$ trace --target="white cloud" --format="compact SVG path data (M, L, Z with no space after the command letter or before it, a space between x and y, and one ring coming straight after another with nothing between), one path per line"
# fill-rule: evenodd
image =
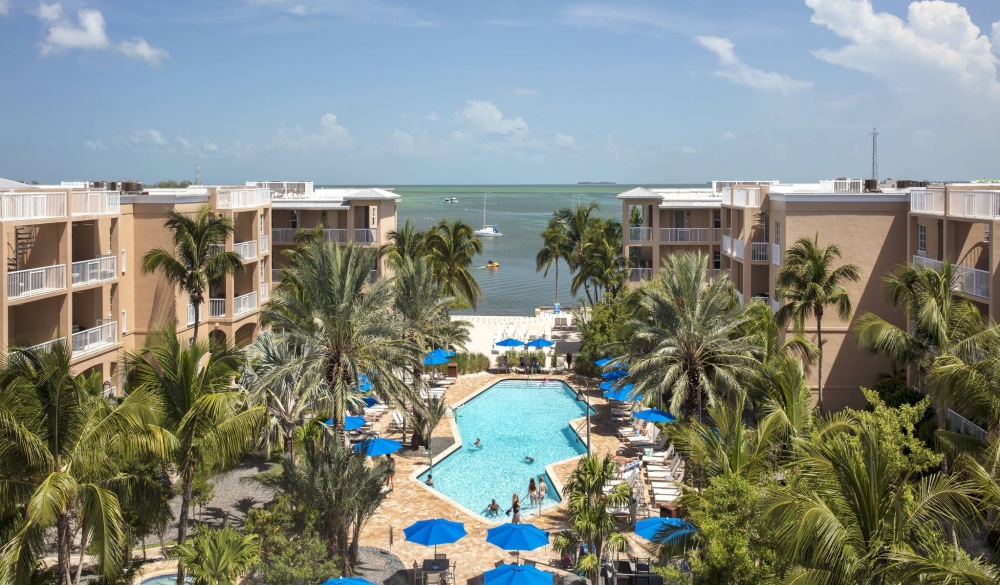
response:
M135 37L134 39L119 42L116 46L117 50L126 56L133 59L144 61L152 65L158 65L170 57L166 50L149 45L143 38Z
M423 116L423 119L429 121L440 121L441 119L439 115L434 111L432 111L427 114Z
M1000 21L999 21L992 24L991 42L994 53L1000 54Z
M730 130L725 132L720 136L724 140L732 140L736 139L736 134L732 131Z
M135 146L162 146L167 144L167 142L160 131L153 129L142 129L136 131L128 141L131 144Z
M326 113L321 117L319 129L315 132L307 132L299 126L290 127L282 123L276 132L273 142L274 147L283 150L300 150L312 148L323 148L331 146L338 149L348 150L354 148L354 142L348 130L338 124L337 116L331 113Z
M729 39L715 36L699 36L695 39L701 46L715 54L719 60L720 69L714 73L719 77L728 80L735 84L766 91L779 91L785 93L812 88L812 82L800 81L779 73L761 70L746 64L735 54L734 45Z
M538 90L534 89L520 87L513 90L513 95L521 97L529 97L538 96L539 94Z
M108 147L100 140L88 140L84 141L83 145L86 150L95 152L108 150Z
M685 33L689 34L692 29L701 28L701 24L679 14L670 14L656 10L612 4L589 3L569 7L561 11L560 20L565 25L606 29L622 32L638 27L652 28L658 30Z
M415 146L413 136L407 132L397 130L392 133L389 140L393 150L397 154L401 156L409 156L415 153Z
M3 16L9 13L10 9L10 0L0 0L0 16Z
M680 148L680 152L687 155L694 154L699 152L699 148L692 146L685 145Z
M576 143L574 137L570 135L566 135L561 133L556 133L554 140L556 146L563 148L567 148L571 149L576 147Z
M967 10L957 3L938 0L914 1L909 4L906 20L886 12L875 12L870 0L806 0L806 5L813 10L811 22L824 26L849 43L839 49L822 49L813 53L817 58L832 64L868 73L900 90L923 90L934 85L930 78L946 84L956 84L969 91L995 97L1000 96L1000 84L997 79L997 57L994 53L1000 33L993 27L993 44L972 20Z
M210 142L208 142L203 145L204 150L208 152L215 152L219 151L219 147L216 143Z
M505 135L517 135L528 131L528 125L521 117L513 118L505 118L499 108L491 102L480 100L469 100L464 109L459 112L459 117L467 121L480 130L489 133Z
M38 8L36 14L43 22L46 28L41 47L42 55L57 54L71 49L100 50L108 48L110 44L105 28L105 21L100 11L92 9L82 9L78 11L77 16L78 23L74 24L64 13L60 3L49 4L41 3Z
M521 28L531 26L530 24L526 22L506 19L489 19L484 21L485 24L496 26L504 27Z
M325 16L347 21L400 26L423 27L436 26L435 22L421 18L409 7L379 0L248 0L249 4L270 8L295 16L302 17Z

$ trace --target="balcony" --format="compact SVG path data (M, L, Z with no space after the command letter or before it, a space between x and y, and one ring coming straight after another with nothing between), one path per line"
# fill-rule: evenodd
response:
M271 279L272 283L280 283L282 279L282 269L271 269Z
M733 247L732 256L740 261L744 260L744 253L745 245L742 240L735 239L733 242Z
M219 190L217 197L216 206L220 209L250 209L260 207L269 203L271 198L269 189L261 188L251 188L247 189L237 189Z
M65 218L67 214L67 197L65 192L52 193L42 192L36 193L6 193L0 196L0 219L5 221L20 220L31 220L55 218Z
M951 191L949 195L949 214L954 217L960 217L974 219L985 219L992 220L1000 217L1000 192L994 191Z
M724 235L722 238L722 251L723 253L731 255L733 250L733 241L732 237L728 235Z
M708 243L710 232L709 228L660 228L660 244Z
M706 274L706 277L710 279L716 280L724 276L728 279L730 276L730 269L709 269Z
M259 235L260 246L260 250L261 254L269 252L269 236L265 235Z
M981 441L987 441L987 431L983 428L962 416L958 413L951 409L948 409L948 430L971 436Z
M252 240L250 241L234 243L233 247L233 251L237 253L244 262L252 261L257 258L257 240Z
M629 241L636 242L652 242L652 227L629 227Z
M739 291L736 292L738 299L739 303L742 304L744 303L744 296L742 292L737 292Z
M117 256L110 255L90 260L82 261L72 263L71 268L71 281L73 287L82 286L100 283L115 279L117 275L116 270L116 262Z
M734 188L723 191L723 197L722 204L726 206L746 208L749 207L753 208L760 207L761 197L759 188Z
M88 353L100 350L117 343L117 321L109 321L99 320L100 324L96 327L72 334L72 349L74 358Z
M259 283L260 295L260 299L262 303L269 300L269 283L263 282Z
M959 265L953 265L956 275L956 289L966 294L984 299L989 299L989 272ZM912 260L913 264L939 271L943 269L943 261L932 259L917 255L913 255Z
M712 241L713 243L717 243L721 241L721 228L712 228Z
M65 337L61 337L56 339L31 346L24 349L30 350L36 352L44 352L51 351L57 344L61 345L65 345Z
M234 298L234 316L238 316L257 309L257 300L258 296L257 292L252 292Z
M371 244L376 242L376 230L372 228L354 228L354 242L361 244Z
M297 228L273 228L270 233L274 238L276 244L295 244L295 236L299 229ZM342 244L347 244L347 229L322 229L323 237L325 242L334 242Z
M769 260L769 252L770 244L763 242L750 242L750 250L751 262L767 263Z
M72 207L71 212L74 217L81 216L106 215L116 215L120 214L120 192L114 191L85 191L85 192L72 192Z
M781 245L776 243L771 245L772 247L771 259L773 264L780 266L781 264Z
M653 275L653 271L652 268L631 268L629 275L629 282L639 282L651 280Z
M943 190L913 190L910 194L910 212L938 215L943 215L945 208L945 195Z
M222 318L226 317L226 300L223 298L209 298L209 318Z
M12 300L66 289L66 265L58 265L41 268L8 272L8 299Z
M770 301L772 312L776 314L780 308L780 302L776 299L774 299Z
M766 305L770 305L770 297L762 295L758 295L756 296L751 296L750 301L753 302L760 302Z

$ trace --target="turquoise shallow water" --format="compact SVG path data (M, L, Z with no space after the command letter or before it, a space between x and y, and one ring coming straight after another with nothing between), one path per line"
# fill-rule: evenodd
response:
M176 582L176 575L163 575L161 576L153 577L142 581L140 585L174 585ZM190 575L186 575L185 579L185 583L193 583L193 577Z
M456 418L463 446L433 467L434 488L474 512L484 515L491 498L495 498L504 511L510 507L512 494L516 492L521 497L523 512L528 512L528 483L530 478L544 475L546 465L585 453L586 448L569 426L568 421L586 415L586 404L576 400L574 391L565 383L553 381L544 384L539 380L507 380L499 382L457 409ZM550 479L546 477L548 487L546 506L559 502L559 496L552 487ZM477 437L481 440L482 447L472 446ZM535 462L529 463L524 460L525 455L533 457ZM419 479L426 480L427 471Z

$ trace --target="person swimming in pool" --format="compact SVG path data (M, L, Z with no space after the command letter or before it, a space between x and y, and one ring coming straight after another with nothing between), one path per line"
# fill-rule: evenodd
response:
M494 498L491 502L487 509L488 515L492 517L498 516L500 511L500 507Z
M478 436L474 443L474 446L478 447L482 447L482 445L479 437L478 439Z
M525 455L524 457L524 461L529 464L530 464L534 463L535 459L532 457L528 455Z

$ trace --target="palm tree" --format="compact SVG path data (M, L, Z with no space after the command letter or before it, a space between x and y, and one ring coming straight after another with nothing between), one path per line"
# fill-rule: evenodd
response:
M309 359L303 360L293 347L272 332L262 332L246 349L250 359L244 367L240 382L248 396L251 404L266 406L269 419L262 435L269 454L272 431L276 431L282 438L286 460L294 463L294 430L306 421L307 416L315 412L327 395L324 377L305 367Z
M624 358L630 365L630 379L635 382L635 393L645 393L650 401L659 402L663 395L669 398L671 412L692 421L695 413L700 411L703 397L712 405L721 398L737 390L741 382L748 377L757 363L755 357L759 352L752 335L745 332L748 317L745 308L737 302L730 282L725 277L706 282L707 257L700 253L688 253L669 257L667 265L657 278L639 291L640 316L629 323L632 333Z
M628 263L621 253L622 249L622 224L613 218L592 220L594 228L590 235L591 239L586 248L584 265L574 278L574 283L585 278L594 288L593 303L600 302L601 292L606 291L614 295L620 290L626 279Z
M777 295L787 301L775 315L782 327L792 320L798 333L804 333L806 320L815 317L816 321L818 356L818 407L823 410L823 354L822 323L825 307L834 306L842 320L848 320L853 310L849 292L843 285L847 282L857 282L861 276L861 270L857 265L847 264L834 268L834 261L842 256L837 244L831 244L824 248L819 247L818 233L813 240L802 237L788 250L785 264L777 275Z
M943 569L934 559L951 556L944 541L945 528L949 523L958 525L977 514L972 485L941 474L919 477L913 468L892 465L892 446L880 442L881 433L874 422L859 419L849 432L835 433L823 440L795 441L801 455L792 463L802 473L770 496L767 513L774 525L781 552L795 565L786 577L787 582L843 584L874 584L912 582L908 577L918 567L937 566L936 572ZM957 580L954 574L935 582L982 582ZM969 563L954 564L952 571L968 571Z
M475 256L482 253L482 244L476 237L471 226L460 219L449 222L446 218L440 222L427 236L425 245L434 270L436 280L442 285L447 295L465 302L474 309L483 293L469 268Z
M616 477L618 469L617 465L608 454L601 458L595 455L587 455L581 459L564 486L563 495L568 501L570 535L562 538L587 543L588 553L577 560L577 571L588 574L593 583L597 583L605 549L621 551L627 547L626 537L617 531L614 518L608 508L627 506L632 502L632 487L626 482L621 482L606 492L604 486Z
M180 560L190 568L191 574L194 578L193 585L236 585L245 574L261 564L261 548L255 535L244 535L229 527L219 528L201 527L188 542L178 545L175 551Z
M540 272L544 269L543 276L547 277L550 268L555 265L555 303L559 303L558 273L559 259L564 257L568 249L569 241L564 227L558 219L552 218L545 229L541 233L543 246L536 256L536 272Z
M389 243L386 247L386 260L394 266L398 266L406 259L414 260L426 256L426 245L427 233L416 229L416 225L408 218L400 229L390 231L388 235Z
M114 408L103 396L101 375L73 375L65 345L55 344L49 352L27 349L11 351L0 377L0 521L0 583L31 584L53 527L56 547L56 584L67 585L75 581L71 573L71 547L79 536L80 547L96 559L96 573L108 579L121 575L129 555L121 496L134 479L125 469L125 462L144 453L164 457L167 443L156 426L157 412L149 393L133 392ZM78 584L83 563L81 557L75 580Z
M161 424L177 444L171 456L183 489L178 524L178 544L185 543L195 474L205 468L207 460L222 466L234 464L252 448L266 415L265 406L246 407L244 395L232 383L245 359L242 353L230 345L198 341L188 344L179 342L173 327L168 327L151 335L148 347L126 356L127 379L132 391L149 392L158 398L162 411ZM183 559L178 565L178 585L184 585Z
M172 232L173 251L160 248L151 249L144 257L142 270L144 274L159 270L169 282L187 294L194 309L194 338L197 339L200 317L200 308L211 285L218 283L228 274L233 274L243 269L242 259L237 253L220 250L219 246L224 246L234 230L231 219L214 213L211 207L205 206L192 217L173 210L169 211L165 227Z
M568 241L567 246L566 262L572 273L576 273L582 270L586 263L586 255L594 229L595 213L599 211L598 205L593 201L586 205L578 205L573 208L563 208L554 212L554 217L563 227ZM579 280L574 279L571 288L572 294L576 294L580 286L584 287L588 302L592 305L594 301L590 295L590 279L583 278Z
M369 285L369 275L377 261L377 250L351 246L341 247L335 244L324 244L305 248L286 271L297 286L276 290L261 312L261 325L273 325L282 340L290 344L305 363L288 365L295 372L311 371L324 380L330 400L335 427L341 432L349 404L361 401L355 390L365 373L384 399L399 404L411 401L418 395L397 376L400 370L415 370L419 364L419 349L407 338L407 323L395 310L394 279L382 277Z

